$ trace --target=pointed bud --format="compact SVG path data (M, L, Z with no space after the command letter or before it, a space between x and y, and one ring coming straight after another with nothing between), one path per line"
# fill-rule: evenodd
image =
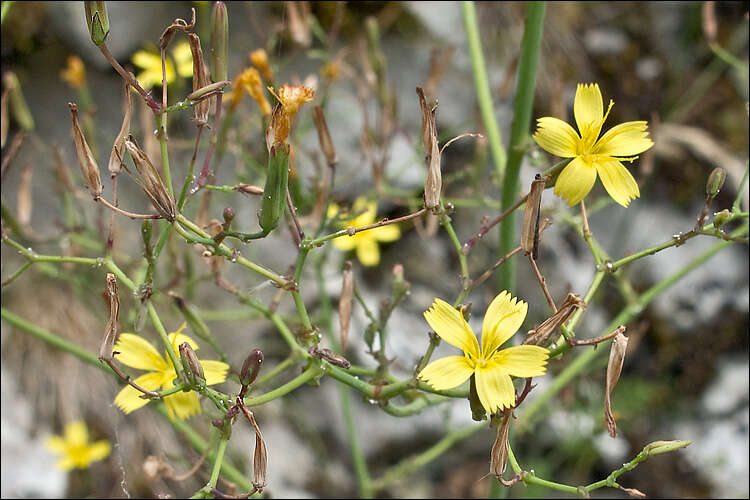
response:
M103 44L110 31L107 9L105 1L85 1L84 3L86 20L92 41L98 46Z
M126 148L131 157L140 176L134 176L134 180L139 184L155 208L163 218L172 223L177 215L177 209L176 202L161 176L160 172L156 169L143 151L138 146L131 135L125 141Z
M711 198L715 198L719 193L723 186L726 178L726 171L720 167L716 167L711 173L708 178L706 186L706 191L707 195Z
M227 8L224 2L219 1L214 3L211 15L211 47L210 51L211 57L211 78L214 82L225 81L228 79L228 55L227 51L228 43L228 19Z
M240 382L243 387L250 386L256 379L261 368L264 357L262 351L259 349L254 349L245 360L242 367L240 375Z
M353 275L352 266L350 261L346 261L343 273L342 286L339 302L340 336L341 349L343 353L346 349L351 317L351 308L353 292Z
M630 496L630 497L635 498L647 498L647 495L639 490L634 488L627 488L621 487L619 488Z
M226 207L223 211L222 216L223 214L224 223L228 226L232 222L236 215L234 209L231 207Z
M259 217L259 223L262 229L267 233L273 230L278 224L280 218L284 212L286 205L286 196L288 184L289 168L289 158L290 146L285 143L276 143L270 150L266 182Z
M198 359L191 345L187 342L183 342L179 347L180 357L184 372L190 385L199 385L205 383L205 377L202 365Z
M611 393L619 379L624 361L628 342L628 338L621 333L618 333L612 342L606 376L606 387L604 405L605 417L609 434L614 438L617 434L617 429L615 420L611 410ZM619 327L624 331L624 326Z
M257 67L260 71L265 79L270 81L273 80L273 73L270 67L267 54L265 50L261 48L254 51L249 54L250 59L253 65Z
M234 188L238 191L244 194L253 195L262 195L264 191L261 187L244 183L240 183Z
M316 105L313 109L313 115L315 126L317 130L320 148L327 161L328 165L335 165L337 162L336 151L321 107Z
M106 273L106 289L105 294L108 300L110 308L110 315L107 323L103 340L100 346L99 359L104 360L113 360L113 347L117 339L119 328L118 320L119 310L119 298L117 288L117 284L115 275L111 273Z
M132 105L130 87L129 83L123 80L124 93L123 110L124 116L121 128L114 142L109 159L108 169L112 176L117 175L121 170L123 162L123 155L125 151L125 140L130 132L130 127L132 111Z
M662 440L653 442L645 446L642 452L649 456L671 452L689 446L692 442L689 440L674 440L666 441Z
M715 228L719 228L728 222L733 217L729 210L725 209L719 212L714 213L714 221L713 223Z
M79 124L77 104L71 103L67 103L72 115L73 133L73 137L80 168L86 185L94 199L98 199L102 193L103 187L100 179L99 168L87 143Z
M534 329L529 331L522 344L527 345L531 345L546 346L551 336L555 333L559 326L563 324L579 309L585 309L586 305L585 301L577 294L569 293L566 297L564 301L559 307L557 312Z
M523 216L521 239L521 246L526 254L531 254L533 259L536 260L538 252L539 220L539 214L542 195L545 188L546 179L537 174L531 186L525 205Z

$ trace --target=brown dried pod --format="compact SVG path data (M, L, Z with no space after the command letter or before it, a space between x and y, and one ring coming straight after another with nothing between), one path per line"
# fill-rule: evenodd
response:
M121 128L114 142L109 159L108 169L112 176L116 176L121 170L123 162L123 156L125 149L125 140L130 132L130 127L132 112L132 106L130 85L127 81L123 80L124 97L123 104L123 112L124 116Z
M566 322L578 309L585 309L586 305L585 301L577 294L569 293L563 302L559 307L558 311L534 329L529 331L522 344L531 345L546 346L550 338L555 332L559 326Z
M425 207L433 211L439 207L440 203L440 195L442 188L441 161L441 153L438 144L436 126L436 116L437 104L430 109L427 105L422 87L417 87L416 90L419 98L422 116L422 128L421 135L425 152L425 156L427 167L427 174L425 182L424 195Z
M22 226L27 227L31 220L32 206L32 200L31 191L33 174L32 163L26 163L22 169L18 185L17 196L17 217L18 221Z
M338 162L334 145L321 107L316 105L313 109L313 115L315 126L317 130L321 152L323 153L329 166L334 165Z
M525 205L523 216L521 239L521 246L526 254L531 254L533 259L536 260L538 255L539 222L541 198L544 190L547 178L536 174L535 178L532 182L531 187Z
M73 136L76 152L83 177L87 187L94 199L98 199L101 195L103 188L100 177L98 165L88 145L84 136L78 120L78 109L76 104L72 103L68 103L72 116Z
M609 434L613 439L617 434L617 429L615 420L611 410L611 393L619 379L624 361L628 342L628 338L620 332L615 337L611 345L610 355L607 368L605 397L604 404L605 417ZM624 326L620 326L621 331L624 331Z
M331 350L326 348L319 348L316 346L312 346L308 351L312 356L326 361L335 366L338 366L348 370L351 366L351 364L346 358L342 356L337 354Z
M106 325L105 334L102 342L100 346L99 359L111 361L113 358L113 347L117 339L119 330L119 324L118 320L119 312L119 298L116 278L113 273L106 273L106 289L105 294L109 301L110 313L108 321Z
M203 367L189 342L184 342L179 345L180 358L184 372L190 384L195 385L202 383L205 383L205 377Z
M503 414L503 419L498 428L497 436L491 451L490 474L500 478L506 469L508 457L509 439L509 432L512 412L508 411Z
M636 498L646 498L647 496L646 494L637 489L633 488L628 488L620 487L620 489L626 493L631 497Z
M170 222L174 221L177 214L177 208L175 199L167 187L159 172L153 165L144 152L140 149L132 136L129 136L125 142L126 148L131 156L139 175L133 177L142 188L154 207L164 219Z
M244 194L253 195L262 195L264 191L262 187L254 185L244 183L240 183L235 186L236 190Z
M192 88L194 93L198 90L203 88L211 83L208 73L208 70L204 59L199 36L193 33L189 33L188 36L189 45L192 53L193 67ZM207 124L210 108L210 100L202 100L193 107L195 123L199 126Z
M353 292L353 273L351 261L346 261L342 276L342 287L339 302L340 336L341 350L345 351L350 326L351 316L351 308Z

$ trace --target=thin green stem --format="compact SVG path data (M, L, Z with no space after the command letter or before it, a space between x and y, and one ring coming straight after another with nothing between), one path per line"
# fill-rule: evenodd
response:
M244 399L245 404L249 407L261 405L290 393L302 385L319 376L323 373L319 364L313 363L301 374L285 384L273 390L261 395Z
M300 249L295 266L293 277L294 283L294 287L291 291L292 296L300 319L306 332L311 332L313 328L302 297L299 291L299 286L302 272L307 255L309 253L310 247L305 247Z
M748 174L750 170L750 159L746 159L746 169L744 173L743 177L738 188L737 194L732 206L732 212L739 212L741 208L741 201L748 178Z
M169 190L170 194L174 194L171 178L171 175L169 163L169 157L167 143L167 119L168 115L166 112L162 112L159 116L159 128L158 141L159 139L163 175L164 173L164 180ZM165 91L166 93L166 86Z
M220 472L222 468L224 455L228 443L228 439L220 439L217 447L217 451L213 466L212 471L207 487L207 489L211 489L215 487L217 483Z

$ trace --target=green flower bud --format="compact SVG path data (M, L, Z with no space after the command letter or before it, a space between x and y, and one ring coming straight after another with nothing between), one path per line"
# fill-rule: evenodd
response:
M650 456L669 452L684 448L691 444L691 441L687 440L672 440L670 441L656 441L649 444L644 447L643 452Z
M270 150L266 182L264 189L263 199L259 219L260 225L264 232L268 233L276 227L280 218L283 214L286 206L286 193L288 184L289 158L290 148L288 144L284 143L276 143Z
M723 168L717 167L711 173L708 178L706 185L706 192L709 197L713 198L717 196L724 184L726 177L726 173Z
M223 211L223 218L225 222L225 224L229 225L235 217L236 213L232 207L226 207Z
M714 213L714 221L713 223L715 228L718 228L727 223L731 218L732 214L726 209L719 212Z
M84 4L87 25L93 42L98 46L103 44L110 31L107 9L104 1L85 1Z
M226 4L220 1L214 3L211 16L211 46L210 50L211 56L211 77L214 82L224 81L228 80L228 56L227 52L228 42L228 18Z

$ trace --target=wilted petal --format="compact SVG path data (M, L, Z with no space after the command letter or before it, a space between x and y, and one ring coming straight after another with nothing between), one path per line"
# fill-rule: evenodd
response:
M618 161L613 159L609 161L600 162L596 164L596 169L607 191L617 203L625 207L629 205L630 201L640 196L639 188L631 173Z
M577 145L580 140L579 136L573 128L567 123L559 119L552 117L545 117L537 119L537 130L533 136L538 145L547 151L557 156L568 158L576 157L577 152Z
M570 207L580 202L589 193L595 182L597 171L593 166L586 165L581 159L575 158L565 167L558 177L555 186L555 193L565 199Z
M450 344L462 350L476 360L479 356L479 345L476 337L466 322L462 314L455 308L441 299L436 298L429 310L425 311L424 316L427 322L437 335Z
M428 383L436 390L444 390L456 387L464 382L471 376L473 369L471 365L465 356L448 356L429 363L418 375L418 377Z
M492 361L503 367L501 368L511 376L520 377L531 377L544 375L546 371L546 366L549 353L548 349L539 346L531 345L522 345L504 349L494 354Z
M528 307L527 303L519 300L506 291L502 291L490 304L485 314L482 327L482 353L487 357L516 333L525 319Z

